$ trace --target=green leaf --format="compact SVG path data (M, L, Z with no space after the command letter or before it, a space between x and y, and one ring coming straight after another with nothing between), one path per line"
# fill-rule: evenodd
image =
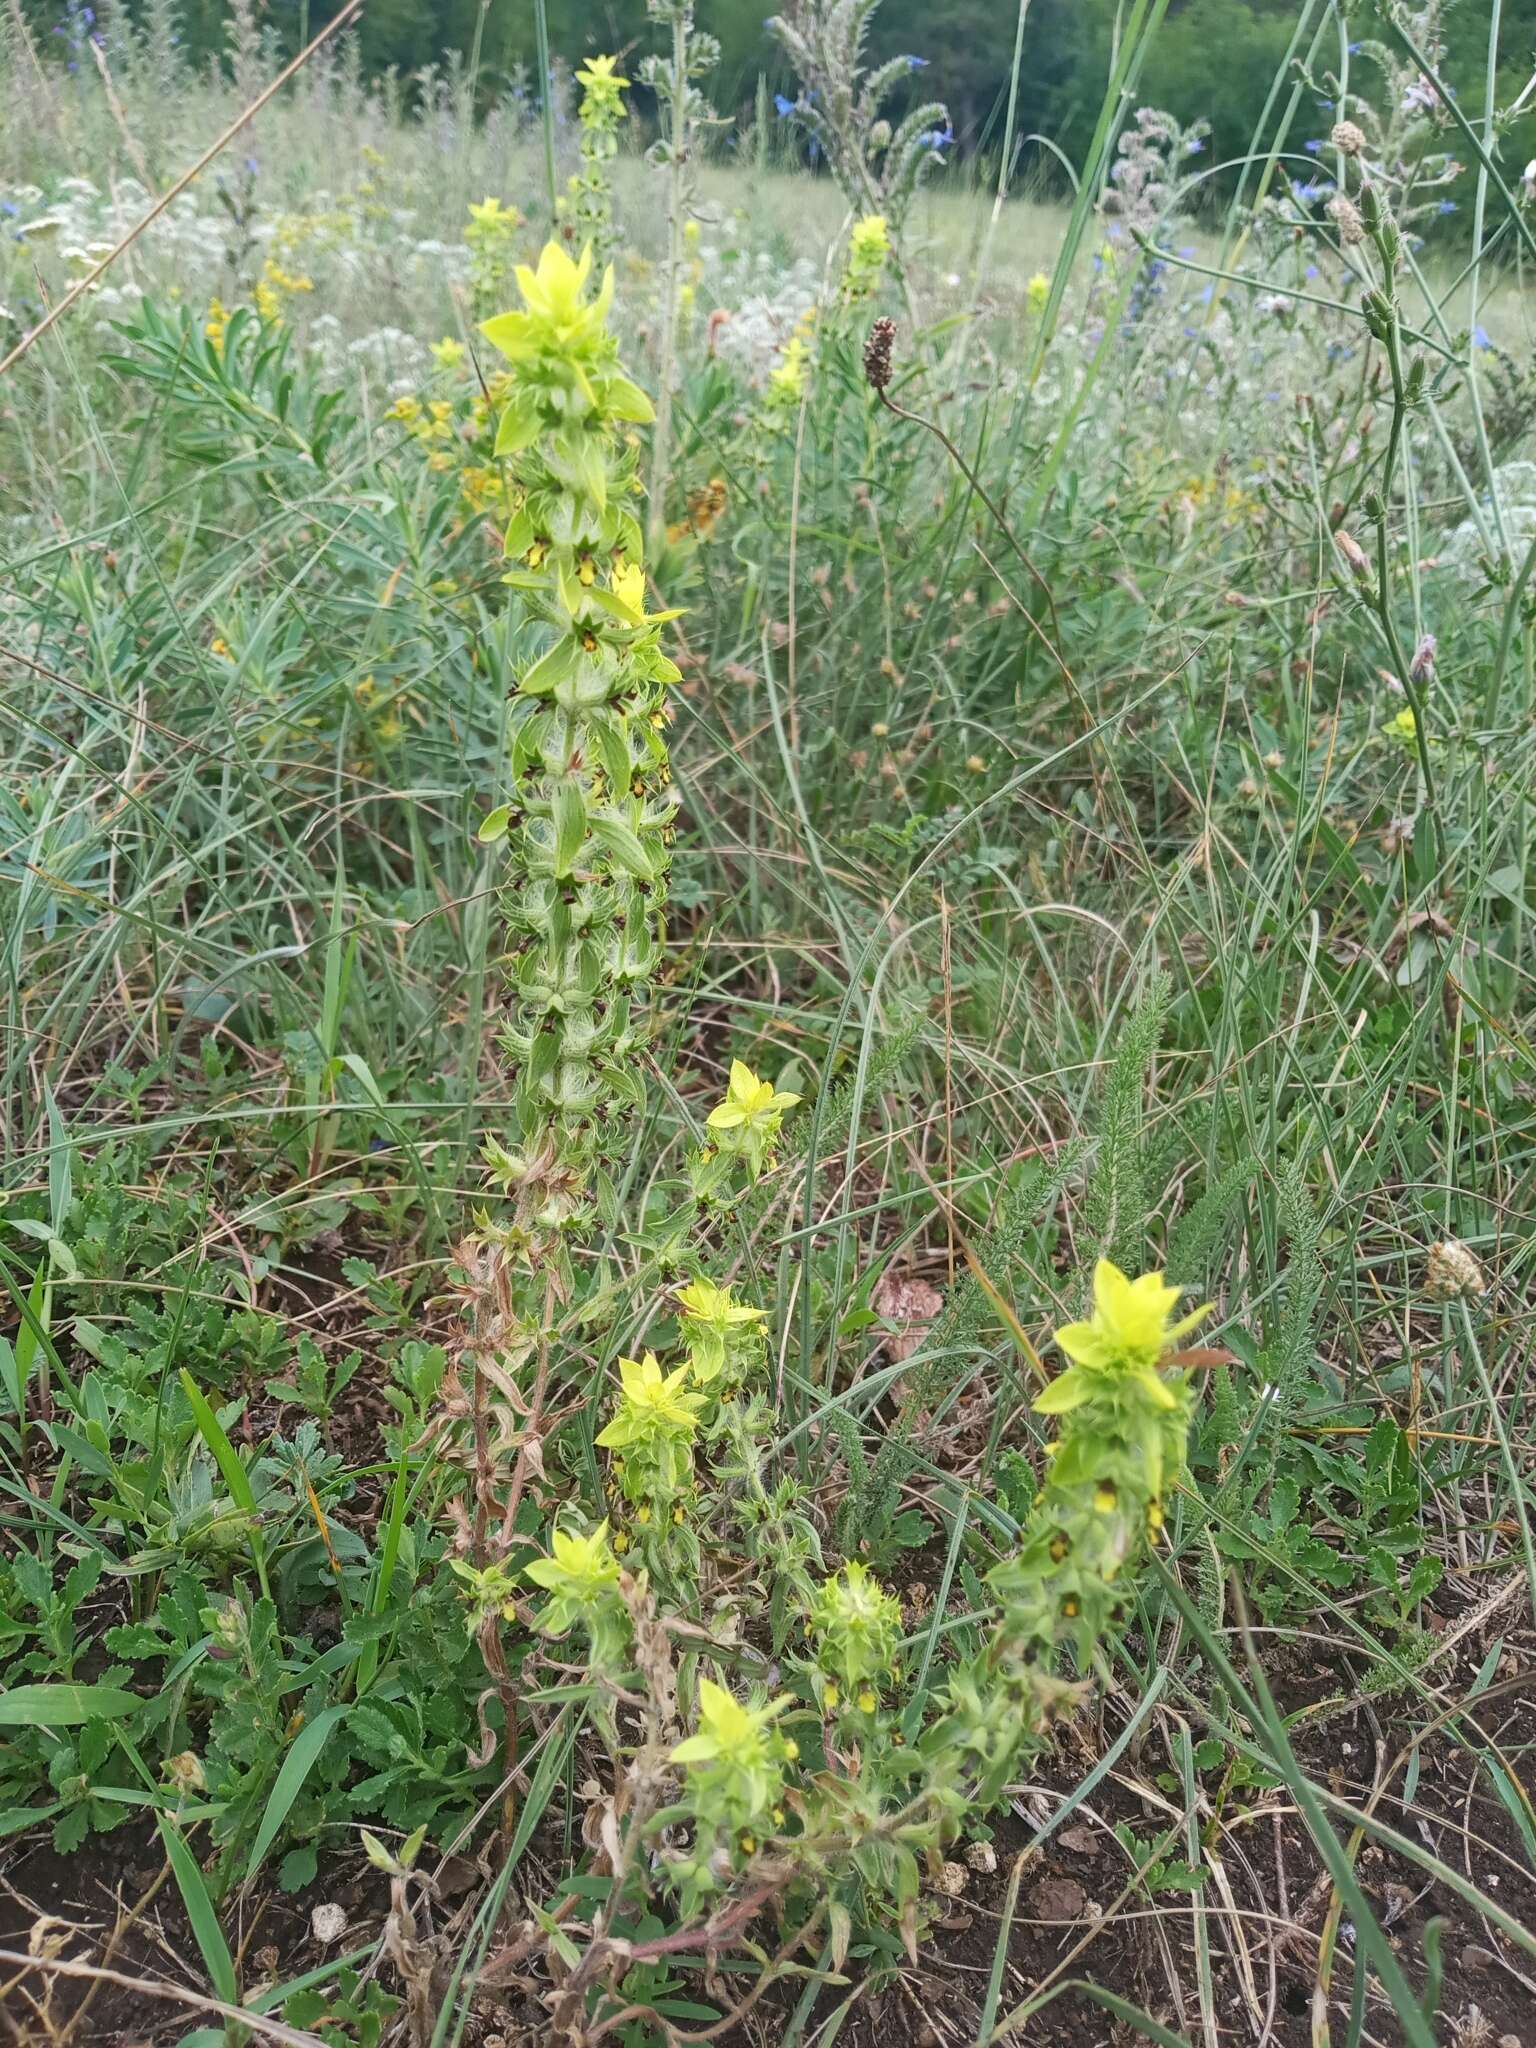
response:
M289 1749L274 1784L247 1862L244 1883L251 1883L335 1725L347 1710L344 1704L336 1704L324 1710L302 1728Z
M524 408L510 403L503 412L498 424L494 452L499 457L518 453L530 446L538 437L541 422L537 409L533 407Z
M238 1978L233 1957L222 1930L201 1869L191 1849L173 1820L164 1813L158 1817L161 1836L214 1992L225 2004L238 2005L240 2001Z
M216 1461L232 1498L245 1513L254 1517L257 1511L255 1497L244 1466L209 1404L187 1371L182 1369L179 1376L199 1429Z
M575 672L579 644L568 634L564 634L521 675L517 687L522 694L529 696L548 695Z
M61 1802L54 1802L45 1806L0 1809L0 1839L49 1819L61 1810Z
M483 819L477 831L477 840L483 844L492 844L504 838L508 832L511 815L511 805L505 804L496 807Z
M566 779L556 784L550 800L555 833L554 856L554 872L557 880L568 876L587 835L588 821L584 792L574 779Z
M606 397L608 409L615 417L646 424L654 418L654 411L651 400L643 390L622 374L611 373L606 381Z
M643 880L651 880L655 874L653 864L637 834L625 823L609 815L597 815L590 820L591 836L626 871Z
M36 1726L50 1728L78 1725L97 1720L120 1720L132 1714L145 1703L140 1697L115 1686L72 1683L42 1683L14 1686L0 1693L0 1726Z

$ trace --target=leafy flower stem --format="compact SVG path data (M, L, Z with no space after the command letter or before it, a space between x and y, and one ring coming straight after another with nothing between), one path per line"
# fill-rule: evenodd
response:
M668 246L665 276L661 347L656 392L647 535L648 549L654 556L665 536L666 492L670 474L673 389L676 374L677 328L684 248L683 229L689 100L687 33L691 24L691 6L677 5L672 16L672 56L671 133L668 160Z

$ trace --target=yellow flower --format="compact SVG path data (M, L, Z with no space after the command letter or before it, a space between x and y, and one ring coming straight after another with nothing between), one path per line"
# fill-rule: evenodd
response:
M1184 1289L1168 1284L1160 1273L1150 1273L1133 1281L1108 1259L1099 1259L1094 1274L1094 1313L1089 1321L1065 1325L1054 1334L1058 1345L1075 1364L1055 1380L1035 1402L1037 1413L1065 1414L1108 1390L1105 1383L1120 1375L1132 1378L1157 1407L1174 1408L1177 1398L1156 1372L1157 1363L1176 1340L1198 1325L1210 1311L1209 1304L1174 1322L1172 1313Z
M1026 299L1031 310L1037 312L1043 311L1049 299L1051 287L1051 280L1044 272L1036 272L1028 281L1026 288Z
M1122 1364L1138 1367L1154 1365L1177 1338L1194 1328L1211 1312L1209 1304L1174 1322L1171 1313L1185 1289L1168 1283L1160 1273L1148 1273L1133 1281L1108 1259L1098 1260L1094 1276L1094 1311L1090 1322L1066 1325L1055 1333L1057 1345L1077 1363L1094 1367Z
M464 360L465 349L462 343L450 336L446 336L431 346L431 353L440 366L446 369L454 369Z
M798 398L803 392L810 361L810 353L804 338L797 332L790 335L786 342L779 361L769 373L769 383L773 391L789 398Z
M610 84L626 88L630 81L616 73L614 68L619 60L616 56L594 55L575 75L577 82L588 88L601 84Z
M768 1752L768 1738L774 1721L791 1702L787 1694L755 1708L738 1701L728 1690L701 1676L699 1683L698 1732L677 1745L671 1752L671 1761L679 1763L705 1763L723 1759L748 1770L764 1761Z
M604 1448L618 1448L659 1435L692 1435L704 1397L685 1391L689 1373L686 1365L670 1375L664 1375L654 1354L647 1351L642 1361L619 1359L622 1394L619 1411L595 1440Z
M584 121L601 123L621 117L625 111L621 94L629 88L630 81L615 71L617 56L600 56L592 58L574 75L583 92L581 114Z
M773 1122L775 1129L779 1115L802 1100L798 1094L776 1092L770 1083L763 1081L742 1061L733 1059L726 1098L708 1115L707 1124L710 1129L755 1128Z
M550 1558L536 1558L523 1568L523 1576L546 1590L584 1599L593 1598L603 1590L618 1584L619 1570L609 1543L609 1526L606 1519L587 1536L572 1535L558 1528L552 1532Z
M516 228L521 224L522 217L516 208L503 208L499 199L494 196L489 196L479 204L470 203L468 209L473 226L481 230L504 231Z
M1411 707L1404 707L1383 728L1386 733L1406 746L1414 746L1417 736L1417 729L1415 713Z
M735 1302L732 1288L718 1286L700 1278L677 1290L677 1299L687 1317L722 1331L730 1327L766 1319L766 1310Z
M886 216L878 214L862 217L851 230L850 244L852 253L859 258L873 262L876 258L883 258L889 252L890 244Z

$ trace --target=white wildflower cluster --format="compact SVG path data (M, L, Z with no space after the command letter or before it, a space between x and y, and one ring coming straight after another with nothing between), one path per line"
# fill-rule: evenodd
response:
M1468 583L1481 584L1486 578L1485 564L1496 563L1500 557L1517 566L1536 541L1536 460L1510 460L1494 470L1490 489L1483 494L1479 515L1465 518L1451 531L1439 552L1439 561Z
M755 389L763 384L793 332L817 305L821 295L821 277L816 265L804 257L782 266L766 252L742 260L728 261L722 252L707 245L700 250L701 280L698 289L698 302L725 315L714 323L714 352Z

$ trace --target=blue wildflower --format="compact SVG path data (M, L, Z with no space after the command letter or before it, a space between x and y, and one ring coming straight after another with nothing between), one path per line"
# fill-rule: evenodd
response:
M774 96L774 103L778 117L782 119L793 113L796 102L777 91Z
M913 54L907 54L904 60L910 70L914 71L924 68L928 68L930 60Z
M1199 136L1192 136L1187 139L1185 146L1186 152L1191 155L1201 153L1205 146L1204 139Z
M1483 326L1479 324L1474 327L1472 339L1475 346L1481 350L1489 350L1493 345L1491 339Z
M1324 146L1319 139L1309 139L1303 144L1306 152L1313 155L1318 155Z
M942 130L936 128L924 132L918 139L923 145L936 151L954 142L954 132L951 124L947 124Z
M1446 197L1439 202L1438 211L1442 216L1454 213L1459 210L1457 202Z

